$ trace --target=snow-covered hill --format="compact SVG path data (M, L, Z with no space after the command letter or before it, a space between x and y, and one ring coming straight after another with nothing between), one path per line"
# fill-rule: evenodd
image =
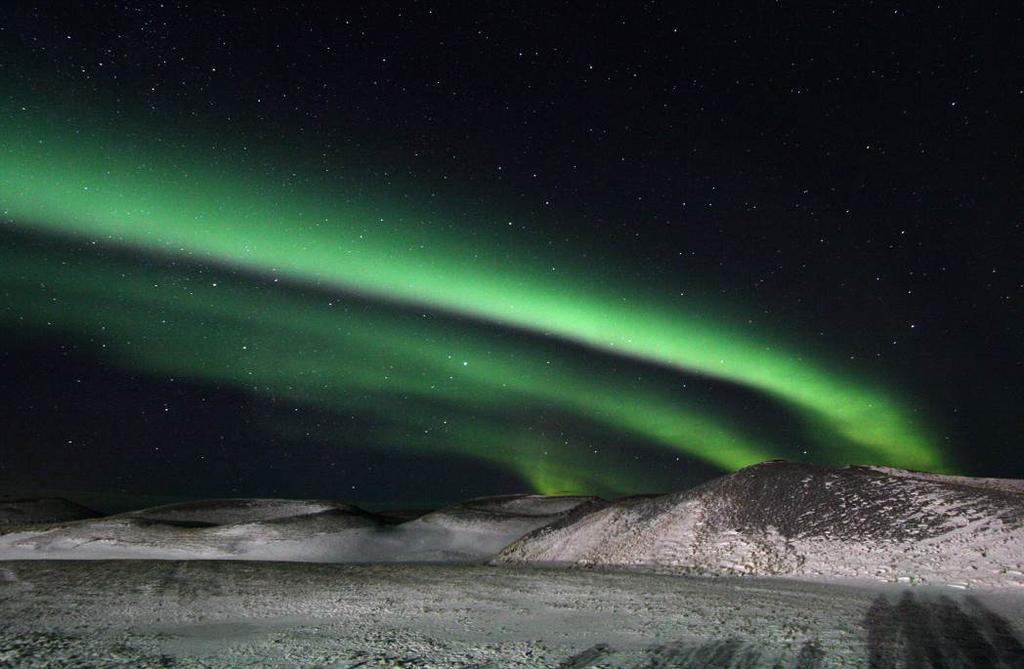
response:
M342 503L319 500L240 499L187 502L107 517L74 520L75 505L35 502L14 506L22 520L0 536L0 559L94 559L111 558L276 560L322 562L500 561L642 567L682 572L941 583L959 586L1024 587L1024 496L1017 481L944 476L873 467L831 468L773 461L748 468L685 492L623 499L610 503L596 498L519 495L474 499L403 522ZM46 525L26 525L26 518L59 521Z
M230 498L223 499L199 500L153 507L128 513L123 515L154 521L161 521L179 523L192 523L208 525L221 525L235 523L268 521L281 518L293 517L333 510L359 514L366 513L352 505L326 500L303 500L268 498Z
M1024 588L1024 496L1005 482L919 474L906 471L857 467L841 469L782 462L768 462L722 477L690 491L653 497L626 499L592 511L571 514L516 541L500 553L497 561L639 566L703 573L739 573L807 578L840 578Z
M258 499L209 500L164 506L93 520L67 523L0 536L0 559L230 559L344 562L470 561L490 558L515 539L558 518L582 504L593 502L593 498L519 495L472 500L401 523L343 503L320 501Z

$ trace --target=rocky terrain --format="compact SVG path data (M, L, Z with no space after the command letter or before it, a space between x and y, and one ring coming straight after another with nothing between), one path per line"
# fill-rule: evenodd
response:
M506 562L643 567L702 574L743 574L820 579L852 579L915 583L943 583L960 586L1024 588L1024 495L1016 491L1015 482L922 474L898 470L856 467L841 469L782 462L768 462L722 477L690 491L659 496L620 500L601 508L583 508L516 541L501 552L497 561Z

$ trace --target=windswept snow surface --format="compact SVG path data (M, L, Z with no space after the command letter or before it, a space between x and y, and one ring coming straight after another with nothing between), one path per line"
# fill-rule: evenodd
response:
M891 669L935 667L1017 668L1024 662L1020 620L1024 620L1024 598L1003 593L964 593L948 588L802 583L780 579L690 578L673 575L481 565L339 565L273 562L203 561L147 561L7 562L0 565L0 666L27 668L273 668L562 669L722 669L872 667Z
M525 534L556 519L592 498L523 495L476 499L399 524L350 505L332 502L291 500L216 500L170 505L95 520L65 524L0 536L0 559L227 559L338 562L469 561L486 559Z
M912 583L941 583L959 587L1024 588L1024 495L1007 490L1006 486L976 485L969 479L857 467L841 469L771 461L748 468L686 492L647 498L621 500L599 509L569 515L516 541L500 554L497 561L645 567L697 573L742 574L818 579L849 579Z

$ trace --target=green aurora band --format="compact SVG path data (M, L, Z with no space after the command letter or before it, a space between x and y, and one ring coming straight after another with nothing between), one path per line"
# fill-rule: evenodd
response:
M471 320L531 336L573 342L606 359L657 365L733 383L776 402L800 419L808 434L838 461L863 461L947 472L947 464L912 409L876 384L842 373L789 347L744 333L728 318L703 309L693 314L652 288L560 258L463 226L437 224L385 203L348 201L335 185L291 176L274 177L255 167L248 151L146 136L124 124L112 130L95 121L71 122L28 109L6 111L0 124L0 209L16 228L75 240L84 248L98 244L251 272L381 303L371 319L330 308L301 291L224 279L216 286L153 267L125 268L84 256L72 261L5 248L0 272L12 306L2 316L10 325L57 328L111 343L107 353L121 364L157 373L217 381L342 410L356 397L411 396L466 405L500 414L509 397L555 405L582 418L728 470L780 455L779 449L704 407L690 407L658 384L637 384L633 375L591 369L469 326L451 327L451 322ZM579 460L536 467L523 451L545 450L526 434L511 435L473 420L474 428L420 440L425 448L466 452L517 470L541 491L594 488L601 471L579 472ZM603 488L633 491L641 482L604 481ZM174 320L173 336L147 331ZM411 319L400 310L428 311L434 318ZM161 344L117 347L116 342L134 339ZM410 430L423 435L422 421L409 415Z
M355 309L274 285L269 291L229 275L192 277L180 271L114 262L91 254L56 254L21 249L0 249L0 268L6 292L18 309L0 312L11 327L27 323L85 335L121 366L167 376L200 379L285 397L297 403L372 415L392 433L381 441L463 453L513 469L543 492L609 491L623 493L644 489L644 482L613 461L616 449L602 449L603 457L564 461L564 450L542 435L509 429L505 413L518 405L563 408L612 432L619 431L728 469L773 456L713 417L664 400L672 389L649 382L639 386L629 371L589 370L579 361L448 321L381 307Z

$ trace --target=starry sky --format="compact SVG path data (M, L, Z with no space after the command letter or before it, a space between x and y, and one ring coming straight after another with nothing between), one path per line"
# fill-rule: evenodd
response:
M379 506L432 506L476 495L526 491L614 496L679 489L766 459L889 465L936 472L1021 477L1024 384L1024 200L1020 183L1021 51L1010 39L1023 20L993 7L772 3L730 8L678 3L361 3L13 2L0 9L0 421L0 487L13 493L56 492L112 509L165 500L218 496L326 497Z

